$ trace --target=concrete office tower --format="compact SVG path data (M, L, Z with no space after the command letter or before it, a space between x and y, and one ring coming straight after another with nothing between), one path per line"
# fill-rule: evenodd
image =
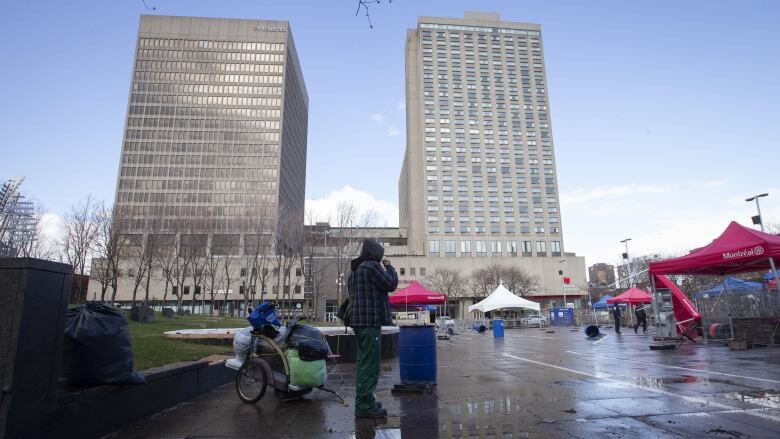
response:
M540 25L500 21L499 15L467 12L464 19L420 17L416 28L408 30L406 41L406 84L407 146L399 184L400 226L407 231L409 254L439 257L507 257L548 259L542 264L530 260L525 266L541 275L552 291L563 252L563 244L555 161Z
M253 230L260 219L273 228L281 222L303 223L304 214L307 137L308 97L289 22L279 21L156 16L142 16L140 21L116 194L116 206L131 234L176 232L208 236L212 243L235 250L247 232Z

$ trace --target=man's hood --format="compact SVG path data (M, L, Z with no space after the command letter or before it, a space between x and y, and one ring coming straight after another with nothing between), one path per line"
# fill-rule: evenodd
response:
M354 272L363 261L373 261L380 262L384 254L384 248L376 239L368 238L363 241L361 252L359 257L351 261L351 268Z

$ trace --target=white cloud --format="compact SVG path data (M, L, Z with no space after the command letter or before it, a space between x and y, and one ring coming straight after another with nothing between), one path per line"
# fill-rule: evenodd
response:
M400 134L400 130L394 125L390 125L387 129L386 132L388 136L393 137L397 136Z
M704 181L698 180L693 181L693 185L698 188L708 189L711 188L716 188L721 187L727 184L727 181L723 180L708 180Z
M404 112L406 108L405 100L402 100L398 102L397 107L399 111Z
M41 216L40 223L41 234L40 239L43 241L50 243L55 243L60 241L63 235L64 221L60 215L52 212L46 212Z
M371 120L378 122L382 121L384 118L384 116L380 113L372 113L370 116Z
M570 207L577 205L596 201L600 201L636 195L647 194L654 194L668 192L671 188L670 186L642 185L630 184L632 185L617 185L619 186L598 187L590 189L577 189L574 191L560 194L560 201L562 206Z
M315 221L335 221L337 208L340 203L345 202L351 203L358 208L359 212L358 216L362 217L369 213L373 213L375 220L372 225L382 227L398 227L399 212L397 206L389 201L376 199L374 196L367 192L347 185L340 189L331 192L323 198L313 199L306 199L307 220L311 217Z

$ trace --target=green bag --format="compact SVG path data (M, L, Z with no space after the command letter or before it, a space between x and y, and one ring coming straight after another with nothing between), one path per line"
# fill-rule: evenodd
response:
M327 377L327 368L325 360L305 361L301 360L297 349L288 348L286 354L290 370L290 384L303 387L318 387L324 385Z

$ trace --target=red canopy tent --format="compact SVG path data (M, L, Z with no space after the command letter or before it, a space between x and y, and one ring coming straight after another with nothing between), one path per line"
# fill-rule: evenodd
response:
M701 315L691 302L666 275L670 274L709 275L725 276L730 274L766 270L772 268L772 261L776 266L780 261L780 237L751 229L732 221L721 235L709 244L684 256L668 260L650 263L648 271L654 286L668 288L672 293L675 317L678 322L700 320Z
M652 298L649 293L643 290L636 288L632 287L621 294L607 300L607 304L622 303L626 303L632 305L639 304L652 303Z
M774 260L775 267L780 263L780 237L755 230L741 225L732 221L723 233L708 245L698 249L685 256L658 262L650 263L649 272L656 275L669 274L713 275L722 276L737 273L756 271L765 271L771 269L770 258Z
M416 281L412 281L409 286L389 296L390 305L408 305L412 304L417 305L438 305L446 303L447 299L446 294L435 292L428 290Z

